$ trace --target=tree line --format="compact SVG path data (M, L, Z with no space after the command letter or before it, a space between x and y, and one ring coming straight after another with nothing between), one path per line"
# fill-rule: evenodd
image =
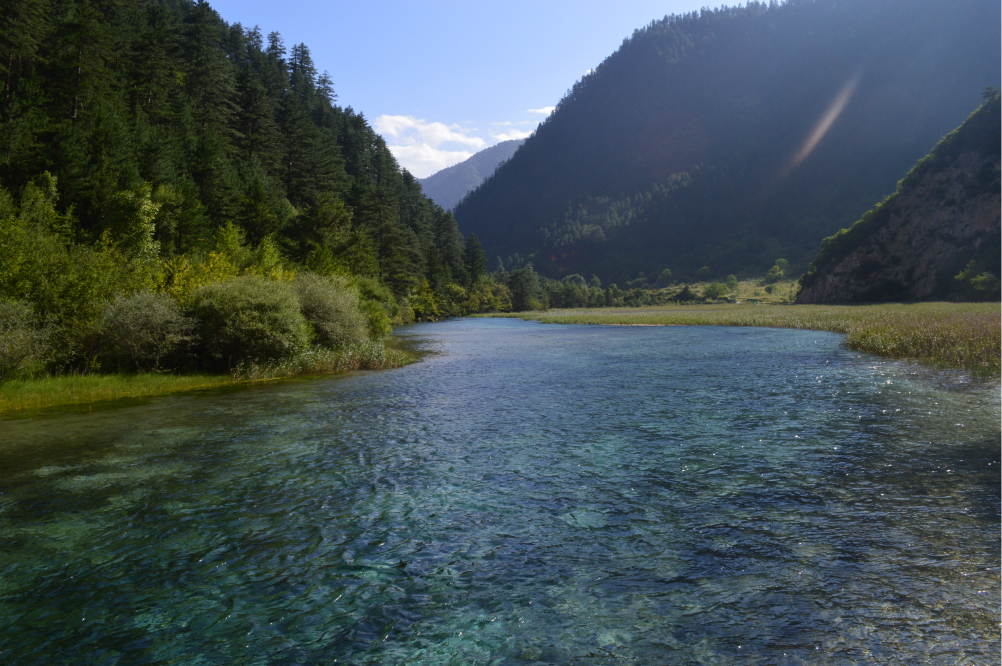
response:
M264 281L270 286L225 289L212 297L256 307L268 300L306 298L293 287L305 275L322 279L336 301L346 289L364 317L366 335L379 338L394 324L511 306L504 286L492 283L478 242L462 238L452 215L425 197L417 180L400 166L361 113L339 103L330 74L318 70L305 43L286 47L280 34L227 23L205 2L186 0L16 0L0 5L0 301L7 303L4 327L49 332L49 367L108 367L109 310L118 299L136 297L132 313L142 310L162 323L161 337L170 337L168 322L190 317L215 284ZM315 321L306 337L296 316L290 339L320 341L322 325ZM209 366L208 333L204 330L196 355Z

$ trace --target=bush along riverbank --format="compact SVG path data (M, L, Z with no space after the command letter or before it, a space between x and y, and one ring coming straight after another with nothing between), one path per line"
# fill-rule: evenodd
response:
M232 387L291 377L336 374L360 370L380 370L401 367L415 361L416 357L404 351L393 348L389 340L375 340L346 345L333 349L313 345L287 357L268 361L242 360L226 374L150 372L125 372L103 373L88 371L64 374L46 374L25 378L9 379L0 384L0 416L9 416L41 409L134 398L147 398L182 392Z
M6 380L0 387L0 415L10 416L51 408L134 398L145 398L189 391L234 387L289 377L342 373L357 370L378 370L399 367L414 361L415 357L403 351L394 349L383 341L368 341L333 349L312 346L293 356L269 362L242 361L228 374L179 374L144 372L131 373L46 375L35 378Z
M32 302L25 300L0 300L0 413L123 398L149 396L277 378L396 367L411 361L410 355L385 345L391 319L383 307L360 298L360 280L342 276L324 276L308 272L280 271L267 276L248 272L177 291L144 289L129 294L121 292L95 309L93 316L74 319L70 327L46 310L40 315Z
M649 308L615 308L584 310L557 310L496 315L550 323L614 325L705 325L773 327L831 331L844 334L846 348L893 358L906 359L943 367L965 369L978 376L999 376L1002 353L1002 320L999 303L921 303L850 306L791 305L781 306L732 305L672 306Z

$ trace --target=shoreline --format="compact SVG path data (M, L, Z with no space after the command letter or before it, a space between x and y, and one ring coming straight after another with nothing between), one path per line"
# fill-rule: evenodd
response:
M791 305L780 306L723 304L629 308L574 309L470 315L483 318L513 318L544 323L641 327L664 326L740 326L828 331L845 335L843 343L848 349L940 367L965 370L977 377L999 378L1002 352L1002 318L996 303L924 303L847 306ZM417 361L421 354L404 340L389 337L374 357L349 354L317 361L301 358L242 368L239 373L213 375L196 373L181 375L149 373L48 377L14 380L0 384L0 420L46 415L50 410L116 407L114 403L211 390L236 390L284 380L317 378L363 370L395 369Z
M253 366L242 369L242 375L193 373L187 374L134 373L92 374L9 380L0 385L0 421L49 415L54 412L112 408L125 401L138 401L171 395L217 390L240 390L271 383L297 379L311 379L345 374L366 370L387 370L409 365L420 357L411 350L404 350L399 340L393 338L382 346L382 354L376 359L347 356L335 359L335 364L312 365L299 359L262 366Z
M965 370L979 377L998 377L1002 368L1002 320L999 303L953 303L932 302L912 304L849 305L762 305L728 304L649 306L638 308L588 308L479 315L485 317L517 318L545 323L620 326L741 326L829 331L843 334L848 349L940 367Z

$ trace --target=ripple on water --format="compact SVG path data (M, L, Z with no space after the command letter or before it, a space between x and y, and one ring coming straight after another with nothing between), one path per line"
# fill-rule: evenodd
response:
M499 320L463 320L410 327L404 333L435 353L407 369L277 385L235 393L158 399L140 407L2 423L0 441L0 658L6 663L427 663L981 663L999 653L999 384L846 351L835 334L771 329L563 327Z

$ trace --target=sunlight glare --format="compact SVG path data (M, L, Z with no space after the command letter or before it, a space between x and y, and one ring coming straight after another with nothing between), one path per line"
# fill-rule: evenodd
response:
M856 74L844 86L815 126L807 139L793 160L791 167L799 166L814 150L844 109L852 97L858 85L860 76Z

